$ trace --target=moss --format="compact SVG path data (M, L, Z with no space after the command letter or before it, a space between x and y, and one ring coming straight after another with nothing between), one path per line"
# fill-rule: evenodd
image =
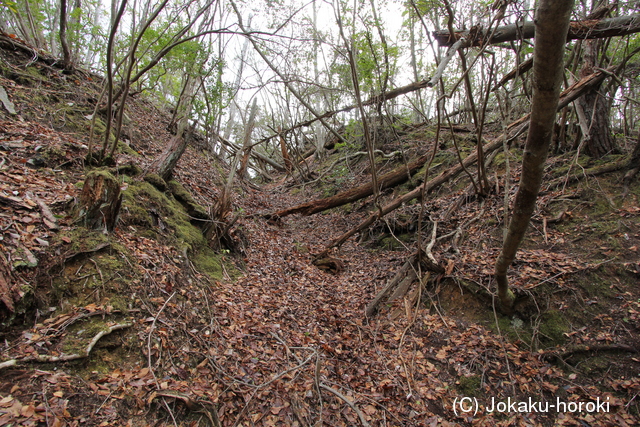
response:
M129 145L125 143L121 140L119 140L118 143L117 148L117 152L136 157L139 157L140 155L137 151L133 150Z
M378 246L383 249L392 250L390 251L405 250L405 245L411 241L412 236L408 234L401 234L396 236L387 235L378 241Z
M482 381L480 376L476 375L465 377L460 377L457 382L457 387L460 392L462 396L476 397L480 394Z
M615 283L615 279L619 277L624 277L625 272L624 268L616 267L616 265L602 265L597 270L587 271L577 277L577 283L586 293L585 297L589 299L601 299L614 298L617 293L611 286L611 283Z
M26 67L25 71L30 75L34 77L41 78L43 77L41 73L40 72L39 67L38 67L34 65Z
M65 307L76 307L91 304L118 306L121 310L127 310L127 303L121 300L131 284L138 279L140 275L126 248L111 235L106 235L96 231L78 228L63 233L52 243L52 247L64 254L65 262L62 266L56 264L48 273L51 277L51 288L44 292L39 292L39 298L49 306L60 306L64 312Z
M121 217L125 224L135 225L161 232L169 241L169 243L190 251L207 245L204 237L199 229L190 223L188 214L184 210L181 204L176 201L173 197L162 192L148 182L133 182L123 193L123 211ZM168 233L167 228L173 231Z
M554 310L549 310L542 315L539 330L541 343L550 346L562 345L566 340L565 333L569 332L570 326L567 320L561 312Z
M123 200L120 218L125 224L132 225L136 225L146 227L154 227L154 222L149 212L140 201L139 197L141 196L138 186L134 184L129 186L126 190L122 192L123 196Z
M66 158L67 152L63 148L54 146L48 146L43 152L43 156L46 165L52 167L59 163L67 160Z
M111 179L116 180L118 179L113 175L112 170L106 167L100 167L98 168L94 168L87 172L87 175L92 174L94 174L98 176L102 176L107 179Z
M98 117L96 117L94 123L94 134L99 135L103 135L106 131L106 125L102 119Z
M97 316L93 316L81 321L75 323L68 328L61 344L61 348L64 354L84 354L89 343L99 332L107 330L108 327L103 319Z
M117 171L118 174L125 175L132 177L138 176L142 173L142 169L137 165L132 162L128 162L128 163L118 166Z
M193 259L194 265L198 271L207 275L212 279L217 280L222 280L224 271L223 268L224 257L220 254L216 254L213 250L208 247L203 247L198 252Z
M532 343L533 335L530 325L524 323L521 319L515 318L511 318L507 316L499 316L498 321L499 331L508 337L509 341L514 342L521 341L529 345ZM495 327L495 323L490 321L489 317L487 319L489 327L497 333L498 328ZM487 312L488 316L492 316L494 314Z
M588 357L584 357L582 363L579 365L582 371L587 375L592 374L603 374L608 372L611 368L611 360L605 356L588 355Z
M174 180L172 180L167 183L171 192L176 199L178 201L184 206L189 216L196 219L205 220L209 220L209 216L206 209L197 203L193 197L181 184Z
M163 192L167 190L167 184L162 177L161 178L158 174L152 173L150 173L145 175L144 180L152 185L157 189Z
M100 246L107 244L111 245L111 241L110 236L96 230L88 230L81 227L76 228L61 232L53 242L53 247L61 243L59 242L69 242L66 251L68 254L72 254L91 251Z

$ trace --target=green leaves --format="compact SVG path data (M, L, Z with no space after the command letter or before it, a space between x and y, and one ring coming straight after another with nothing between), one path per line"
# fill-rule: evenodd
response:
M0 8L2 8L3 7L8 9L15 13L19 12L18 11L16 6L16 2L15 2L11 0L0 0Z

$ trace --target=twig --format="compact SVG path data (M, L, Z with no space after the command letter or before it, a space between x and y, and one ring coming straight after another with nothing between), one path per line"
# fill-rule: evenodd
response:
M98 414L99 412L106 403L111 397L116 390L111 390L108 396L104 399L102 403L94 412L94 414Z
M170 300L172 299L176 292L174 291L164 303L154 318L152 323L147 342L147 347L148 367L154 379L157 388L160 389L160 387L154 372L151 361L151 339L155 326L157 320L162 311L164 310Z
M65 355L55 356L40 354L38 355L21 358L20 361L25 362L41 362L46 363L65 362L88 357L93 348L102 337L111 333L114 331L127 328L132 326L131 322L130 323L118 324L111 326L95 335L94 337L85 349L83 354L77 353ZM7 361L7 363L12 361Z
M350 406L358 416L361 422L364 427L370 427L370 424L366 420L364 415L355 404L348 399L348 398L338 391L322 383L321 382L320 387L321 388L332 393Z
M17 362L17 360L16 359L12 359L4 362L0 363L0 369L16 366Z
M316 388L318 396L319 404L320 408L319 409L319 421L318 425L323 426L323 403L321 391L320 386L320 379L321 363L320 354L318 351L316 354L316 359L314 373L314 384Z
M433 255L431 251L434 246L436 242L437 234L437 221L434 221L431 235L431 239L425 250L427 256L433 263L437 265L438 263Z

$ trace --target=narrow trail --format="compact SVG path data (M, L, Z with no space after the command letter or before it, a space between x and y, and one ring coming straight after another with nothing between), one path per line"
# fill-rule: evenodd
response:
M445 420L451 419L449 404L455 397L455 389L451 387L452 375L469 374L478 363L478 348L484 348L486 357L496 357L505 350L498 339L477 326L458 328L456 322L409 307L411 322L405 313L392 321L385 315L365 320L364 308L407 257L408 251L382 252L366 248L350 240L334 255L344 261L345 268L336 274L323 271L311 264L312 254L322 251L325 243L361 219L359 214L345 215L332 212L310 217L290 216L275 224L264 220L248 221L243 225L251 243L247 253L246 274L236 282L223 285L214 309L217 323L209 352L216 355L216 367L238 394L240 389L244 390L243 400L234 404L226 400L224 413L250 414L249 419L269 425L312 425L320 419L327 425L364 425L362 418L374 425L459 425ZM256 192L246 196L241 202L255 209L266 211L297 202L290 196ZM360 410L360 414L331 392L327 388L343 394ZM449 360L449 351L457 352ZM509 345L510 351L517 351L516 347Z
M403 337L398 325L388 322L367 322L364 317L364 307L407 256L405 252L385 256L350 241L334 255L344 261L344 269L336 274L323 271L311 264L312 256L324 249L324 244L360 219L353 214L347 219L336 212L306 217L293 216L282 219L278 224L263 221L247 222L246 229L251 245L247 252L246 274L240 280L225 286L226 301L218 305L218 318L235 320L229 324L222 323L220 331L231 350L223 353L230 358L221 364L247 380L261 378L264 385L289 369L294 370L284 375L279 386L272 383L260 390L262 394L274 394L278 396L262 396L261 401L297 402L306 399L306 412L324 411L323 415L316 413L314 417L322 417L332 425L341 425L345 422L358 423L355 413L345 404L324 391L322 399L316 394L319 383L328 386L348 396L364 408L366 416L373 420L383 417L385 401L396 397L410 405L417 400L412 385L415 367L409 368L406 364L415 364L417 357L402 353L421 349L426 344L418 337L404 337L405 347L398 349ZM268 193L256 193L242 203L258 204L267 210L294 203L290 196L274 197ZM430 412L422 403L422 413L440 412L436 406ZM399 419L392 424L412 425ZM276 419L282 420L283 413L278 412ZM250 348L261 349L252 354ZM416 420L416 425L424 425Z
M600 393L596 390L572 386L562 370L549 364L545 358L477 324L440 314L421 303L420 307L403 306L401 302L369 319L364 317L364 308L407 258L409 251L384 251L360 245L353 238L332 255L344 261L344 269L335 274L320 270L311 263L314 254L321 252L327 242L359 222L366 213L331 211L309 217L291 216L272 222L257 218L245 219L241 225L251 243L246 254L245 274L236 282L221 284L212 310L215 326L207 345L216 374L212 387L222 387L218 403L226 425L238 425L239 420L250 420L251 425L420 426L496 425L502 420L508 426L525 421L518 412L501 415L480 411L470 418L455 412L454 403L462 397L477 396L485 404L492 396L501 399L552 399L561 383L571 392L572 399L584 400ZM246 191L237 203L247 211L265 213L300 203L305 196L271 190ZM526 414L531 425L553 425L556 413ZM605 419L612 414L597 414Z

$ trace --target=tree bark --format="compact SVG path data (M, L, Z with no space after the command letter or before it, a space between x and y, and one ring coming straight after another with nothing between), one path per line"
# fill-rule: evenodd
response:
M106 230L111 233L115 228L121 204L122 198L119 181L110 173L105 170L94 170L87 174L80 197L78 210L77 219L81 224L90 229Z
M66 33L67 29L67 0L61 0L60 11L60 28L59 33L60 41L63 53L63 58L65 70L69 71L73 70L73 64L71 52L68 45L67 37Z
M628 188L636 174L640 171L640 134L639 132L635 147L631 155L629 162L629 169L625 175L623 181L625 188L624 193L625 197L628 192Z
M4 312L8 310L9 314L14 312L15 302L19 301L20 295L19 290L12 277L11 270L7 261L2 253L0 253L0 303L4 304L6 310L2 308L2 305L0 304L0 319L7 317Z
M529 132L526 139L520 183L514 202L514 210L503 246L495 266L495 275L498 287L498 296L502 307L507 313L511 311L515 297L508 285L507 272L523 239L535 207L536 200L540 189L544 167L552 137L561 88L564 64L563 59L563 52L569 25L569 17L574 4L573 0L541 0L536 15L536 39L534 49L534 63L533 94Z
M618 151L610 128L610 105L606 98L601 95L599 91L601 84L598 84L590 89L586 94L577 101L580 105L584 113L586 124L586 132L583 132L586 140L587 153L595 158L600 158L608 154L613 153ZM584 49L584 63L581 73L581 77L592 74L597 65L598 40L590 40L583 43Z
M293 171L293 163L291 160L288 149L286 144L285 135L284 133L280 133L279 139L282 157L283 157L283 160L287 174L291 174Z
M534 22L525 22L498 27L492 35L487 33L481 28L475 27L470 30L462 31L455 31L453 35L447 30L434 31L432 34L440 46L451 46L462 38L467 38L464 47L476 47L488 44L497 44L505 42L534 38L536 33L536 28ZM630 34L640 32L640 14L604 19L590 19L571 22L566 40L605 38Z
M175 135L165 147L163 151L154 161L150 168L150 173L155 173L166 181L170 180L174 169L185 150L188 143L188 136Z

